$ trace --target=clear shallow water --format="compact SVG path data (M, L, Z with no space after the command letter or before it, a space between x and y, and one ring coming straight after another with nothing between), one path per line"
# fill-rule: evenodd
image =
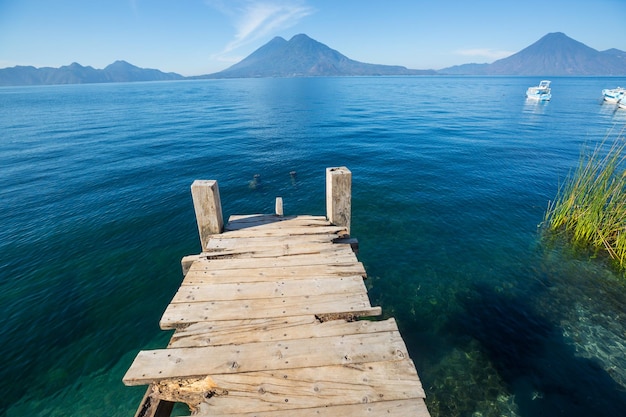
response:
M139 349L165 346L171 334L158 330L158 320L181 281L180 257L200 251L189 188L194 179L218 179L225 216L235 213L272 212L276 195L283 196L286 214L324 214L324 169L329 166L347 165L353 172L353 233L360 241L359 257L366 265L372 302L397 319L428 395L427 400L432 416L616 416L626 407L626 285L598 259L591 259L540 239L539 226L547 204L578 159L583 144L592 146L626 126L626 112L600 102L600 89L626 84L623 78L554 78L551 103L526 103L523 93L539 79L519 77L413 77L405 78L334 78L270 79L0 88L0 306L3 322L0 414L52 416L132 416L146 388L124 386L120 380ZM250 187L254 174L261 174L258 186Z

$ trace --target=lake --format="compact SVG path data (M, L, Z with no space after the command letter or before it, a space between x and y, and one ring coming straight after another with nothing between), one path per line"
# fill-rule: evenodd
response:
M552 101L545 103L526 102L525 89L540 82L536 77L445 77L437 76L215 80L0 88L0 311L3 316L0 379L0 414L10 416L133 416L146 387L125 387L120 380L139 350L164 347L172 334L158 329L158 321L182 280L180 258L200 251L189 186L196 179L218 179L224 214L272 213L276 196L283 196L285 214L325 214L325 167L346 166L352 171L352 235L359 240L372 305L381 305L385 317L395 316L423 383L431 416L617 416L626 408L626 281L603 259L569 249L562 241L542 238L541 222L548 204L579 160L580 152L617 137L626 125L626 111L601 102L601 90L626 84L626 78L552 77Z

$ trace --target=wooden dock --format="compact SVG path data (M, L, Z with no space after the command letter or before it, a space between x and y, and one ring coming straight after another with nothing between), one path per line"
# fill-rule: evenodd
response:
M123 379L126 385L149 385L135 417L169 417L174 403L187 403L193 416L274 416L278 417L329 416L341 417L360 416L430 416L424 402L425 395L415 368L393 318L385 320L358 320L382 314L380 308L371 306L363 280L367 273L355 255L356 241L349 238L351 173L345 167L327 169L327 216L282 216L282 200L277 199L276 214L231 216L227 224L223 226L218 187L216 181L195 181L192 190L203 253L182 258L184 280L159 322L163 329L176 329L167 348L139 352Z

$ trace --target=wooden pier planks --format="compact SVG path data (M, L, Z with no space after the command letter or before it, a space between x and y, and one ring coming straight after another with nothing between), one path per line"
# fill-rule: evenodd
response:
M228 391L232 401L216 402L199 407L200 411L205 410L215 414L236 414L317 408L321 406L343 406L353 404L366 404L413 399L424 394L415 374L411 372L399 362L373 362L361 367L329 366L314 368L303 368L265 372L253 372L236 375L219 375L214 378L215 384ZM396 377L391 381L387 376L392 374Z
M361 364L370 362L393 361L402 360L408 356L401 337L397 331L391 332L335 336L311 339L295 339L287 341L257 342L234 345L208 346L185 348L173 348L140 352L124 378L129 385L139 385L148 384L155 379L165 379L194 377L273 370L281 370L314 367Z
M169 346L175 348L200 346L233 344L327 337L346 335L396 331L397 327L393 319L381 321L361 321L347 322L343 320L333 320L321 322L314 316L296 316L296 317L262 319L246 319L195 323L187 327L177 330L170 341Z
M223 233L212 237L206 243L206 252L194 257L180 288L161 319L161 328L176 330L167 349L140 352L124 377L126 385L151 384L149 399L156 401L188 403L195 416L349 416L353 415L428 416L420 380L393 319L381 321L351 321L358 317L380 315L380 307L371 307L363 281L366 272L349 245L333 243L347 236L345 229L330 224L323 216L280 217L267 215L232 216Z
M429 417L430 415L426 407L413 399L408 400L394 401L388 401L372 403L343 405L330 407L323 406L314 408L275 410L264 412L240 413L235 414L231 413L214 413L210 410L207 414L201 412L195 415L205 417L224 417L228 416L247 417L353 417L360 417L364 416L377 417L383 416L388 417Z
M259 268L231 269L227 269L219 270L207 268L194 268L195 261L191 269L185 277L182 284L187 285L215 282L255 282L266 281L273 278L278 280L279 278L296 280L301 279L308 279L312 277L318 278L355 275L365 276L365 271L362 264L358 263L353 264L331 265L315 265L283 266Z
M295 296L305 296L335 294L362 294L366 289L361 276L352 276L340 277L315 278L296 280L283 279L250 283L232 282L210 283L191 285L182 285L173 298L172 303L199 302L205 302L221 300L271 299L276 297Z

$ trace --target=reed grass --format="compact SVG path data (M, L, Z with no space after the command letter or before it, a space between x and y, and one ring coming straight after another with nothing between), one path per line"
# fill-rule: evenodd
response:
M544 219L544 224L550 232L564 232L573 244L589 248L595 251L606 251L621 270L626 270L626 171L624 167L626 158L625 152L626 146L623 129L610 144L608 137L590 153L581 152L579 163L573 174L569 175L566 181L560 188L554 201L549 204Z

